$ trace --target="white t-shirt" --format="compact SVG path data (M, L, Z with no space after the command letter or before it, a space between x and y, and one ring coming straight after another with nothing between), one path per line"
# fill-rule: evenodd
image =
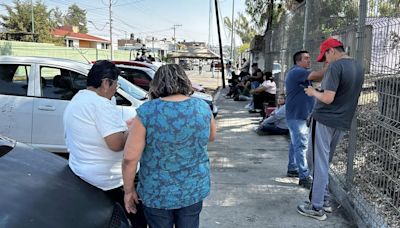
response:
M64 124L66 145L70 154L69 159L69 166L76 175L92 185L104 190L109 190L123 185L121 165L123 157L123 151L115 152L109 149L104 138L114 133L122 132L128 129L122 118L122 113L118 111L116 105L106 98L99 96L95 92L88 90L80 90L73 98L67 107L64 113Z
M266 87L265 92L267 92L271 94L276 94L276 83L272 81L268 80L265 81L264 80L261 86L265 87L265 89Z

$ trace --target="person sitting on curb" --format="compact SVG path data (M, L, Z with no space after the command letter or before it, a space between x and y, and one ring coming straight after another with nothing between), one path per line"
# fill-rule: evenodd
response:
M285 97L285 95L284 94L280 94L278 98L278 108L273 111L270 116L262 121L259 126L255 128L256 133L259 135L284 135L289 133L289 132L286 121Z
M263 108L263 104L264 102L268 103L269 106L275 106L276 87L276 83L274 82L272 72L264 72L263 77L264 81L263 82L258 88L250 90L250 93L254 95L253 96L254 109L250 109L248 113L253 113L260 112Z

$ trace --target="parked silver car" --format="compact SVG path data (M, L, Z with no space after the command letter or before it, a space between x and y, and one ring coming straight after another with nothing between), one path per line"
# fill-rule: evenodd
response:
M64 139L63 116L64 111L71 98L81 89L86 88L86 77L92 65L70 60L54 58L0 56L0 134L16 139L18 141L29 144L53 152L67 152ZM118 90L115 96L117 105L121 113L122 117L126 120L136 115L135 109L143 103L131 93L136 89L132 89L133 85L121 77L119 79L121 86Z

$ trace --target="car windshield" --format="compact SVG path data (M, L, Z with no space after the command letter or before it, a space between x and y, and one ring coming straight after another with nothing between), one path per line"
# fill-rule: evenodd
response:
M274 63L273 66L273 70L276 71L282 70L281 69L281 68L280 64Z
M149 69L145 69L147 74L152 78L150 79L154 79L154 76L156 71L152 69L148 68Z
M133 97L139 100L146 100L148 96L146 91L135 85L131 83L122 77L119 77L118 81L120 85L120 89L127 93Z

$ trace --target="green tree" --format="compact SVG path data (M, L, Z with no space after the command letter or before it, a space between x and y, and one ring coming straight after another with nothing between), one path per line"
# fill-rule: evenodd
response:
M14 0L13 2L14 6L3 4L2 5L5 9L8 15L0 15L0 24L9 32L33 33L31 14L32 6L29 0L22 1L20 0ZM52 37L50 32L53 28L50 19L50 14L43 2L38 1L33 5L34 21L34 28L36 34L38 34L38 42L47 42L52 41ZM23 41L33 41L33 37L29 36L24 36L20 38Z
M234 29L234 33L238 35L240 38L242 42L244 47L249 47L249 45L252 39L253 39L257 32L254 26L249 21L244 14L238 12L238 16L236 20L235 18ZM225 16L224 20L224 24L227 29L231 32L232 32L232 23L230 18ZM239 48L239 52L242 52L240 51L244 49L243 48Z
M50 11L50 16L51 20L54 24L54 27L56 27L64 25L64 16L62 11L57 7L51 10Z
M79 8L75 3L68 8L68 11L64 18L65 18L64 23L66 25L78 26L79 28L79 32L82 33L87 33L88 31L87 27L86 10Z
M270 17L271 7L271 0L245 0L246 7L246 11L250 17L252 22L256 25L257 29L265 30L266 24ZM273 11L272 19L273 17L272 23L273 25L279 22L282 15L284 14L285 10L291 10L295 8L298 4L295 0L273 0Z

